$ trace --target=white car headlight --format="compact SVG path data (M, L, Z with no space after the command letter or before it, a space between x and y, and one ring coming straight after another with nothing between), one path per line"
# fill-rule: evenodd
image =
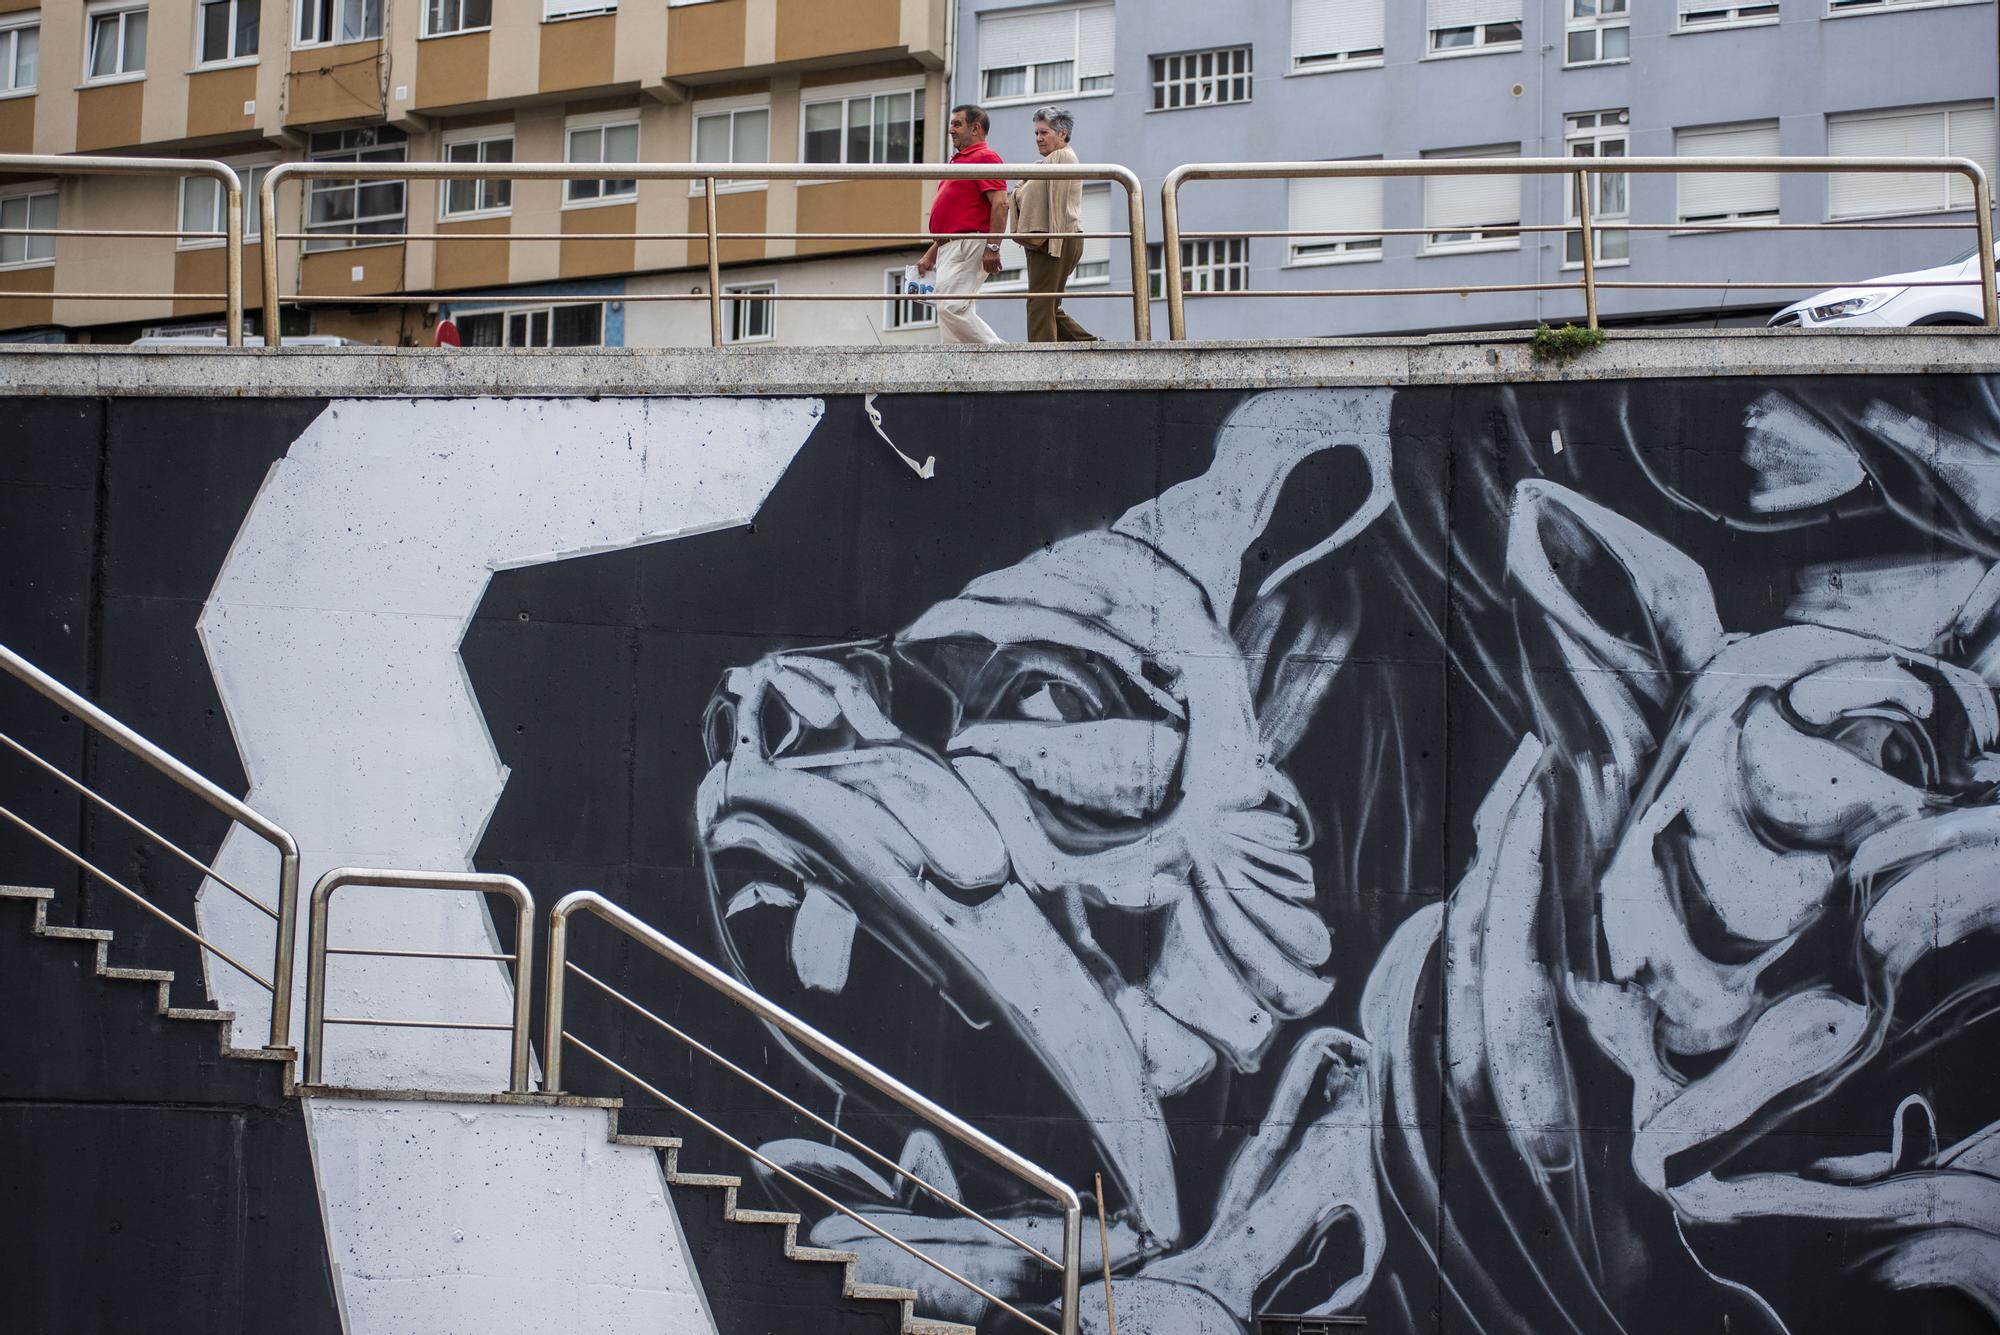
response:
M1878 289L1862 295L1811 308L1809 314L1814 321L1819 322L1850 318L1874 311L1908 289L1901 288Z

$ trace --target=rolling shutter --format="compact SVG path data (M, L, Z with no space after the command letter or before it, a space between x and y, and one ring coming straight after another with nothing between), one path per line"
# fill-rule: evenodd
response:
M1474 231L1501 224L1518 224L1520 220L1520 178L1516 175L1458 175L1424 177L1424 226L1432 231ZM1518 144L1426 154L1428 158L1519 157Z
M1779 177L1774 173L1687 173L1678 175L1678 220L1686 222L1737 216L1776 215L1779 208ZM1676 134L1676 156L1773 156L1779 152L1779 128L1776 121L1679 130Z
M1378 235L1383 225L1384 182L1382 177L1343 177L1292 180L1289 194L1288 229L1314 235L1293 237L1290 243L1296 248Z
M1384 0L1293 0L1292 21L1292 55L1295 63L1340 54L1361 51L1380 51L1384 46Z
M1115 10L1109 5L1082 9L1076 13L1077 27L1076 73L1078 81L1114 74Z
M1070 61L1076 56L1077 14L1074 9L1015 14L981 15L979 27L979 65L982 70Z

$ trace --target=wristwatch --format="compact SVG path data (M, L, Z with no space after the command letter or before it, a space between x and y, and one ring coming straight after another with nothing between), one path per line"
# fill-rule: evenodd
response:
M985 248L986 250L996 252L1001 249L1001 244L994 242L987 242Z

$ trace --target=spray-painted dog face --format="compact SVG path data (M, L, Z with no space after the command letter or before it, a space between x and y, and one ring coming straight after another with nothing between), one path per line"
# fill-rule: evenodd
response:
M1223 427L1211 471L1130 512L1107 530L1076 535L976 581L888 640L772 656L729 673L708 717L711 764L697 803L722 920L743 968L736 926L754 915L789 915L785 965L837 1010L860 933L888 947L973 1023L1000 1022L1019 1037L1091 1128L1125 1202L1124 1249L1172 1248L1184 1235L1183 1208L1160 1106L1216 1069L1254 1070L1283 1022L1312 1014L1327 1000L1330 938L1305 851L1310 831L1282 763L1327 676L1341 629L1314 622L1311 670L1266 672L1286 579L1359 533L1386 505L1386 394L1268 395L1251 401ZM1369 485L1340 509L1342 521L1272 570L1235 618L1239 564L1269 523L1286 479L1303 460L1344 449L1360 452ZM1142 955L1105 945L1138 916L1156 947Z

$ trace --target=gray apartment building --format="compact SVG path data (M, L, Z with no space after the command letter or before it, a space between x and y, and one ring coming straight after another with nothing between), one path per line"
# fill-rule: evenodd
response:
M1073 110L1080 158L1129 165L1148 188L1150 284L1162 295L1158 186L1174 165L1198 161L1404 159L1428 156L1962 155L1994 170L1999 41L1994 0L1262 0L1117 0L1058 5L958 0L954 100L980 100L994 115L992 142L1009 161L1033 160L1032 111L1053 101ZM1567 178L1550 176L1191 183L1183 193L1182 227L1229 234L1184 243L1185 281L1191 290L1425 288L1569 281L1580 267L1579 236L1493 231L1504 224L1558 224L1576 216ZM1603 177L1592 204L1596 221L1677 225L1674 231L1604 233L1598 250L1605 280L1854 279L1939 264L1972 248L1971 232L1715 232L1713 222L1970 221L1970 187L1933 176L1685 175ZM1279 337L1509 327L1582 316L1580 292L1453 294L1273 299L1214 297L1189 301L1189 335L1201 338ZM1623 290L1601 294L1606 322L1757 323L1805 291ZM1124 289L1130 275L1123 243L1096 241L1072 280L1072 293ZM1129 336L1131 315L1115 300L1068 303L1095 333ZM1125 216L1115 186L1085 192L1086 226L1096 231ZM987 318L1009 339L1023 336L1019 302L986 302ZM1246 235L1276 229L1314 230L1298 239ZM1004 278L1016 277L1022 255L1008 246ZM1164 333L1165 303L1155 300L1154 325Z

